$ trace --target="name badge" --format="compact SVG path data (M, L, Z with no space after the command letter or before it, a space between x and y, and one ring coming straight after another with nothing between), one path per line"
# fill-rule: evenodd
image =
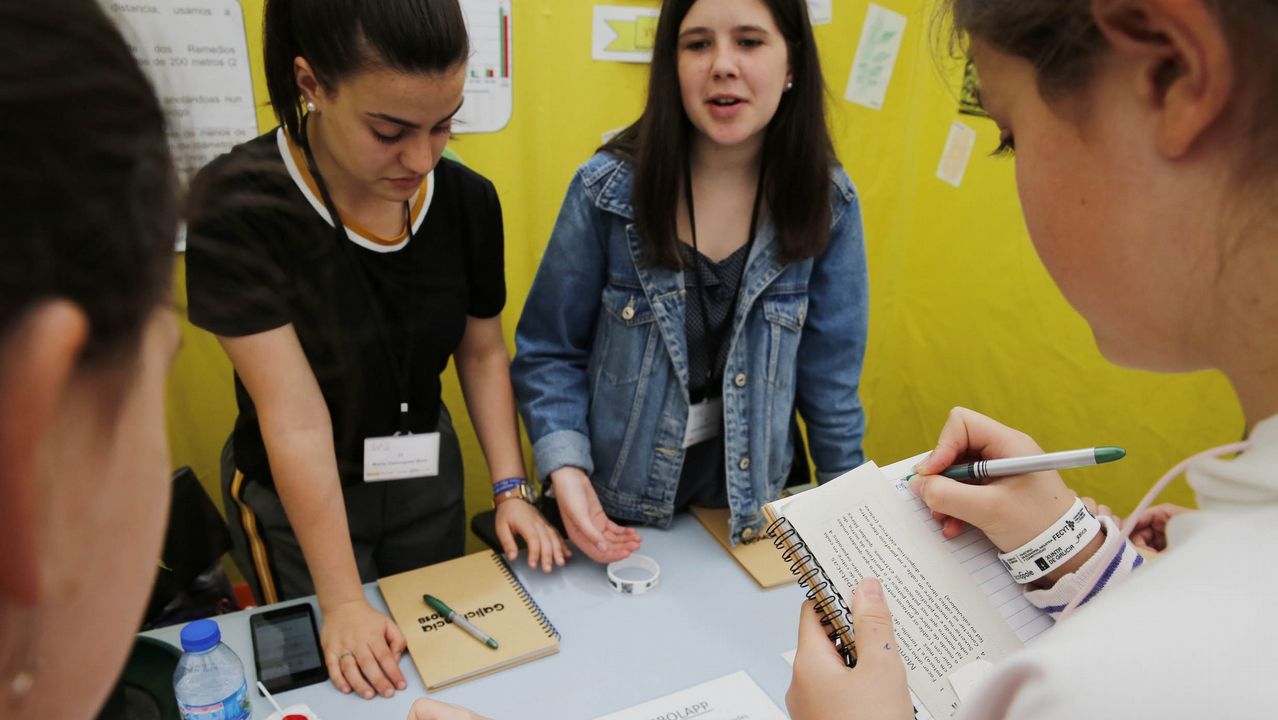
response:
M718 436L722 430L723 408L722 398L711 398L690 406L683 447L688 448Z
M369 438L364 440L364 482L376 482L425 477L433 477L439 475L440 434L436 432Z

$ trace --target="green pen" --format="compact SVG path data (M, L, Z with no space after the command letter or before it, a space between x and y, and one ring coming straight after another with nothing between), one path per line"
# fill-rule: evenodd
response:
M963 482L977 482L988 478L1003 477L1041 471L1083 467L1115 461L1124 457L1126 453L1122 448L1105 446L1048 453L1030 456L986 460L952 465L938 474Z
M443 617L460 627L473 637L494 650L498 648L498 642L450 608L442 601L429 594L424 594L423 601Z

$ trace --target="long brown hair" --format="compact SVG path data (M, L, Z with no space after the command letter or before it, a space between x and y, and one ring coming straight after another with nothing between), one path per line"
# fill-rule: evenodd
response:
M831 172L836 161L825 117L825 88L805 0L764 0L788 47L794 87L784 94L764 137L763 162L767 169L763 196L779 240L781 261L788 262L816 256L824 252L829 240ZM677 64L679 26L696 0L664 0L655 36L646 106L640 118L601 148L634 164L633 201L636 225L645 244L646 261L656 265L679 269L682 261L674 228L684 158L690 150L692 129L682 103Z

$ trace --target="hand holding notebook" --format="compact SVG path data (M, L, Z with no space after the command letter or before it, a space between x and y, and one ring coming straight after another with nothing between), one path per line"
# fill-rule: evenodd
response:
M923 455L880 469L871 462L821 487L764 506L777 531L779 542L823 614L848 651L854 635L846 602L863 576L881 579L896 627L896 638L912 689L936 718L949 718L958 705L948 676L977 658L999 660L1051 625L1051 619L1030 604L997 558L997 550L979 530L971 529L952 539L945 539L926 506L908 490L906 478Z
M787 697L787 705L793 717L806 719L836 716L842 720L864 717L856 712L865 713L868 718L911 718L912 701L893 632L891 615L880 584L875 579L866 578L859 583L852 600L853 624L858 630L859 654L856 668L849 673L840 655L827 637L828 628L822 625L810 602L804 604L800 617L798 645L794 660L793 683ZM914 717L931 719L925 714Z

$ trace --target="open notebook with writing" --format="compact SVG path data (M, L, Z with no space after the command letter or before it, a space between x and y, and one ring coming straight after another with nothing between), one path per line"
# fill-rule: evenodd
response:
M764 506L776 544L832 626L832 631L851 643L855 638L847 608L855 585L865 575L881 579L894 617L896 634L912 690L935 718L950 718L959 704L950 680L978 659L996 663L1053 625L1051 618L1029 603L997 557L997 549L974 527L947 541L925 505L908 490L905 480L922 455L880 469L870 462L818 488Z
M558 652L559 634L502 558L491 551L485 551L379 579L377 583L392 616L407 640L408 650L427 690L436 690ZM491 649L451 622L446 621L423 601L423 594L435 595L498 642L498 650Z

